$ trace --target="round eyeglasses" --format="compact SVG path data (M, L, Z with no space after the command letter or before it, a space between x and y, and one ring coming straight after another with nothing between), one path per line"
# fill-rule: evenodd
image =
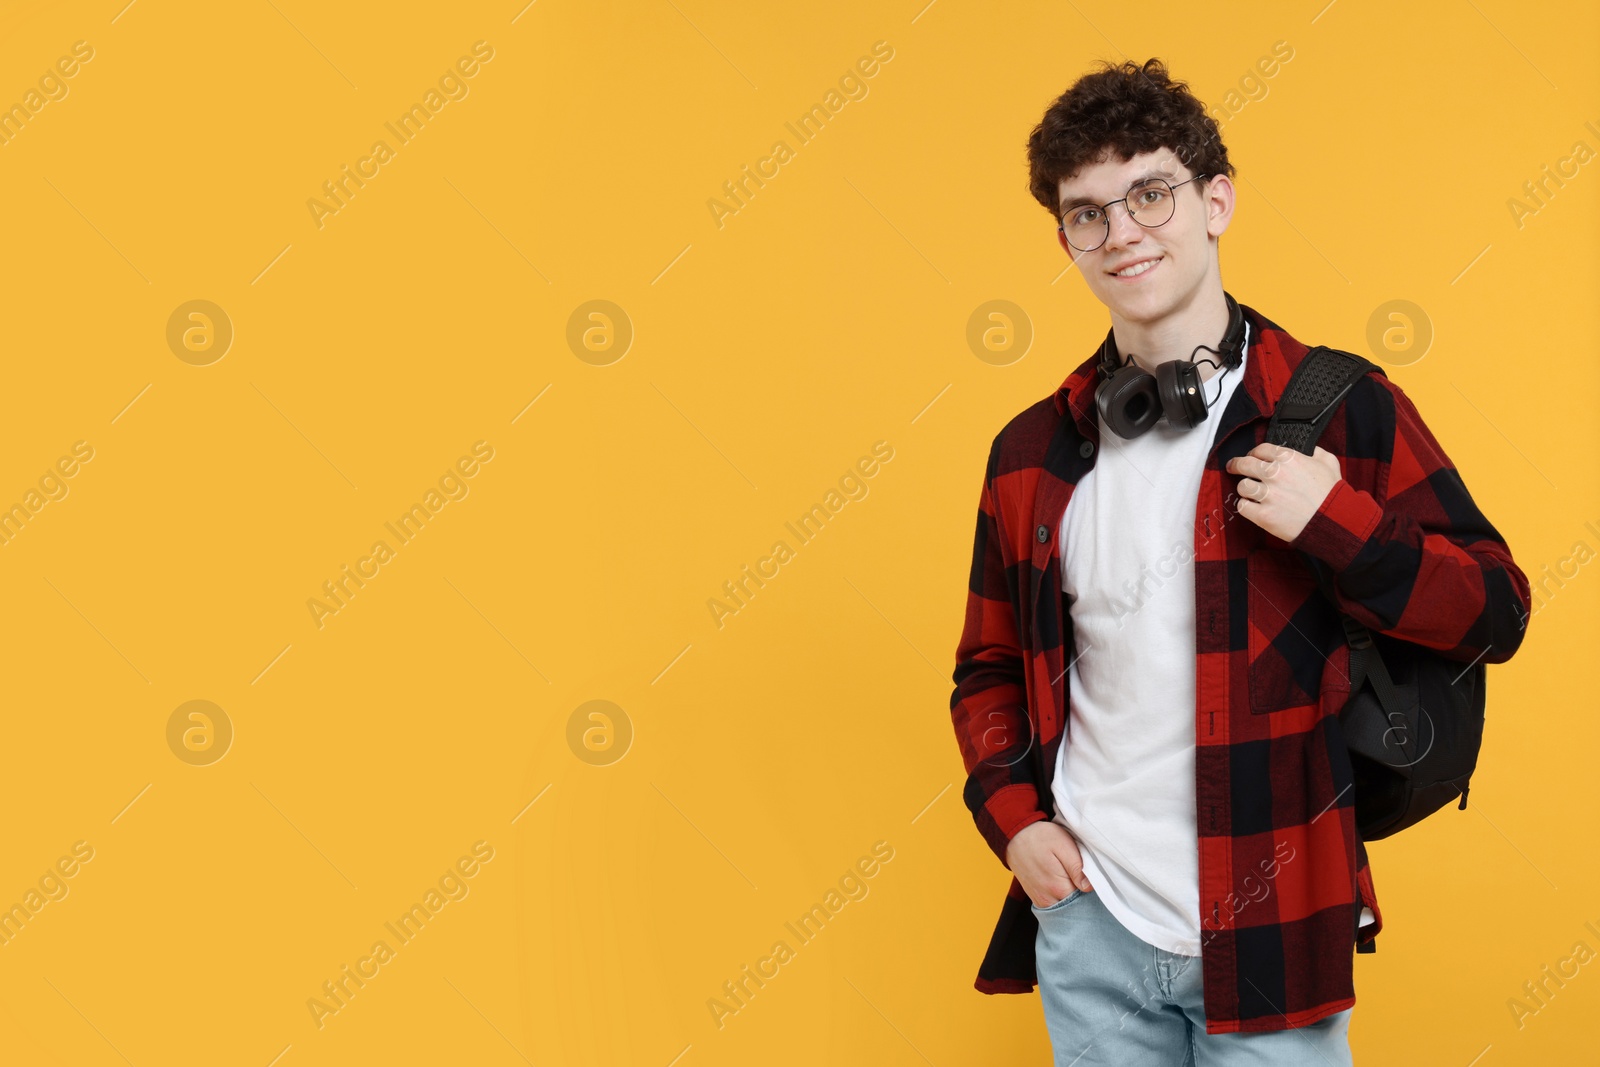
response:
M1159 227L1170 220L1175 210L1175 189L1196 180L1210 178L1211 174L1201 174L1174 185L1161 178L1148 178L1135 183L1124 197L1099 206L1088 204L1077 205L1069 209L1059 222L1058 227L1071 247L1079 253L1097 250L1109 236L1109 209L1113 204L1123 203L1131 218L1145 228Z

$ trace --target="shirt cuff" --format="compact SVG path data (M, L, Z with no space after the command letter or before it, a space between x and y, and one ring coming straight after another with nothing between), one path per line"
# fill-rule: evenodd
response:
M989 806L993 821L988 843L1004 866L1010 869L1006 859L1006 852L1011 841L1021 830L1035 822L1047 820L1049 816L1039 808L1037 790L1032 785L1020 783L1001 790L990 802Z
M1369 493L1355 488L1341 478L1330 490L1306 525L1290 544L1327 564L1337 573L1348 568L1384 515L1383 509Z

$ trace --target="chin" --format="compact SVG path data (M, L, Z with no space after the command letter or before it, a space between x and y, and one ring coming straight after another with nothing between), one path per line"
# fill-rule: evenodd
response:
M1127 287L1108 280L1102 291L1102 300L1112 309L1129 321L1156 321L1179 309L1194 290L1193 281L1173 273L1145 287Z
M1108 286L1102 297L1108 308L1129 322L1142 322L1159 320L1172 310L1175 301L1164 285L1160 287L1152 286L1139 291L1119 291L1119 287L1114 284Z

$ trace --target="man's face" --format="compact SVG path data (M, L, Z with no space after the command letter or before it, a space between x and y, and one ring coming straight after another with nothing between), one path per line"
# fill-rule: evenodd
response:
M1173 214L1165 224L1149 229L1132 219L1121 202L1103 210L1111 229L1101 247L1087 252L1070 251L1093 293L1113 314L1126 321L1152 323L1185 306L1214 265L1215 255L1211 239L1226 229L1232 210L1231 190L1216 189L1229 180L1225 177L1193 181L1173 190ZM1083 205L1072 206L1075 200L1083 199L1096 207L1125 196L1132 185L1149 177L1161 177L1174 186L1194 176L1170 149L1164 148L1120 161L1109 151L1097 162L1061 182L1058 188L1063 217L1070 220ZM1141 274L1128 278L1112 272L1150 260L1156 261Z

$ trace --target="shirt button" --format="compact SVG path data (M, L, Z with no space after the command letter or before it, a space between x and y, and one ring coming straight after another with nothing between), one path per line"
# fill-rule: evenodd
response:
M1041 543L1047 542L1049 538L1049 531L1047 525L1039 525L1036 531L1036 538Z
M1084 458L1088 458L1093 454L1095 446L1092 442L1085 440L1080 444L1079 451L1080 456Z

